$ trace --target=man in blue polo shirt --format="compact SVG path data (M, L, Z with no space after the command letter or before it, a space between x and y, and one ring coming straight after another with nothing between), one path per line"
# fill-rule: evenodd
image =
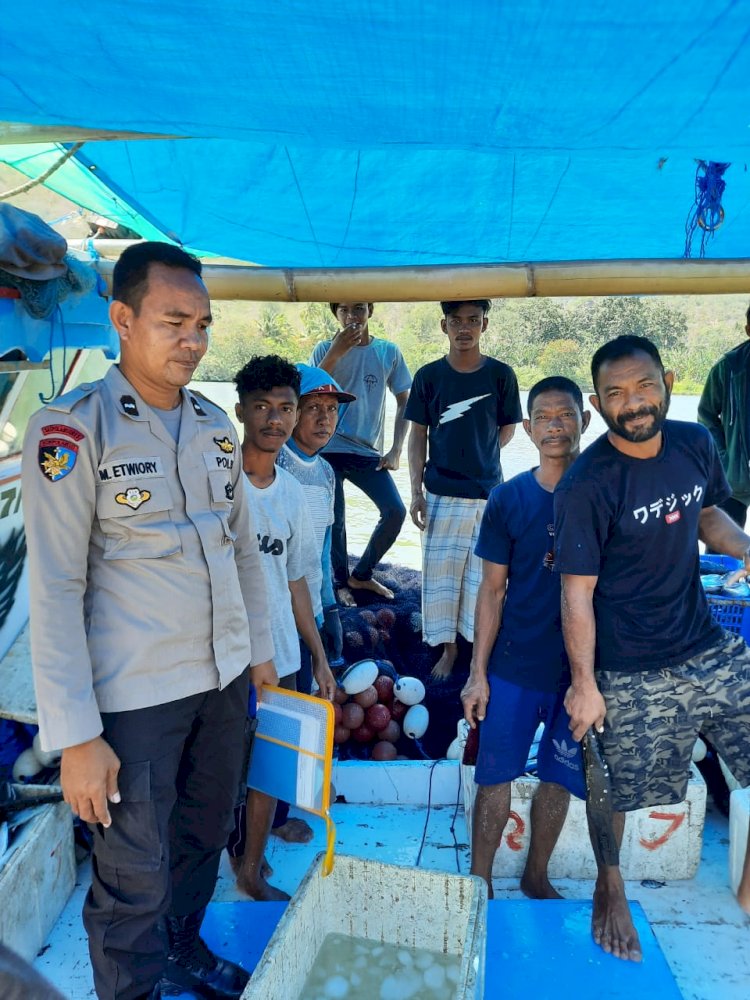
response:
M540 465L492 489L483 516L476 552L482 559L482 579L478 593L470 676L461 694L466 719L473 728L479 722L479 747L475 776L478 787L472 826L472 873L484 878L492 898L492 866L510 812L511 782L524 772L532 740L540 721L546 724L539 748L538 771L541 783L532 803L530 848L520 887L530 898L560 898L548 880L548 864L567 814L570 791L582 798L585 794L580 749L570 736L563 698L570 679L561 632L559 578L553 571L553 490L578 455L581 435L588 425L590 414L584 411L581 390L568 378L552 377L540 381L530 390L524 427L540 453Z

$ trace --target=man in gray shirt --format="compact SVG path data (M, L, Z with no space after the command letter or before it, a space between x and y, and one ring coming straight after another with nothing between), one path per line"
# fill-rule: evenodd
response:
M398 469L407 427L404 413L412 380L399 348L389 341L371 336L368 323L373 311L373 303L329 303L341 327L335 337L315 345L310 363L329 372L344 391L357 396L340 419L335 434L322 453L333 468L336 478L334 521L331 544L331 558L335 585L341 603L353 605L352 589L367 590L386 600L393 599L393 592L373 578L373 569L396 540L407 512L390 472ZM345 516L344 483L348 479L378 507L380 517L364 552L350 574L348 564ZM383 454L386 389L393 393L397 403L392 446L388 453Z
M23 455L23 497L29 556L32 654L42 747L62 750L61 779L65 799L93 831L92 885L83 908L96 989L99 998L240 997L249 976L242 969L212 954L199 937L202 916L213 890L239 786L248 698L248 665L253 685L276 681L267 605L256 539L245 497L239 441L226 415L207 399L185 389L206 349L211 308L198 261L172 245L142 242L126 250L115 267L110 318L121 339L121 359L103 379L60 396L30 419Z

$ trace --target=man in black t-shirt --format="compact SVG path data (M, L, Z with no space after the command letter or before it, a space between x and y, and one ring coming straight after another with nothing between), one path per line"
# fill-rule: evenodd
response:
M408 450L412 495L410 516L423 533L422 617L424 642L444 648L432 675L441 680L451 673L457 654L457 633L472 643L476 597L481 577L481 560L474 553L484 506L491 490L502 481L500 450L509 442L522 415L516 378L511 367L480 352L480 339L488 324L489 300L440 302L444 316L440 326L450 341L448 355L419 369L414 380L404 416L412 422Z
M625 811L680 802L685 798L692 748L699 728L711 739L742 784L750 784L750 651L742 639L723 632L713 621L699 578L698 540L717 551L741 559L750 571L750 539L717 506L731 494L710 434L699 425L666 420L674 373L665 372L656 346L642 337L622 336L599 348L592 361L593 403L609 430L586 450L561 481L555 493L556 570L562 574L562 623L572 680L565 701L576 741L594 726L611 775L614 834L621 842ZM623 959L641 960L640 944L628 908L619 868L599 858L592 922L593 938L607 951ZM750 862L747 857L737 900L750 913Z

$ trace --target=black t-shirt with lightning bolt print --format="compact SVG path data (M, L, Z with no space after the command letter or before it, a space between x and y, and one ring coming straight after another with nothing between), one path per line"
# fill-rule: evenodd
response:
M504 426L521 422L522 414L516 377L511 367L493 358L486 358L481 368L471 373L458 372L451 367L445 357L420 368L415 376L405 414L407 419L428 427L428 455L424 476L424 486L430 492L438 495L478 499L486 498L493 487L502 482L498 429Z

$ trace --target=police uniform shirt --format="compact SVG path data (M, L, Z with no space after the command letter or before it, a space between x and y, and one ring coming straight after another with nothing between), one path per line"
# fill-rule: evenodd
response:
M51 750L85 742L101 733L100 712L125 711L161 704L230 684L246 666L273 658L267 603L255 532L247 503L239 440L225 413L204 398L182 388L180 437L176 443L156 412L146 405L115 365L101 381L75 389L36 413L29 423L23 454L23 495L29 557L32 655L42 746Z

